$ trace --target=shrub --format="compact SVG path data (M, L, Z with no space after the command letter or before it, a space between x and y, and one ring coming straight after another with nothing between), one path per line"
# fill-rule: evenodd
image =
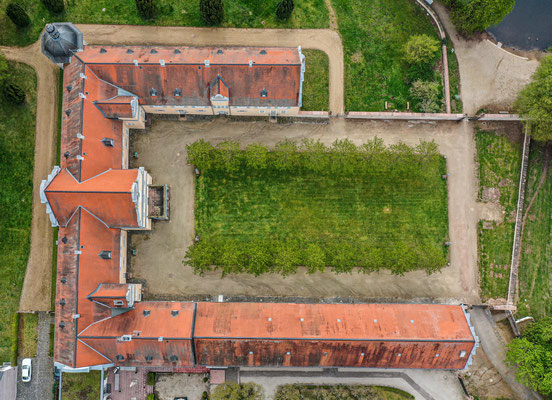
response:
M19 314L15 313L12 316L12 320L11 329L12 327L11 336L11 349L10 360L12 367L17 365L19 345Z
M5 56L1 51L0 54L0 87L9 77L9 65L7 60Z
M224 17L224 8L222 0L200 0L200 10L203 20L206 25L217 25L221 23Z
M157 400L157 398L156 394L152 393L148 394L146 399L149 400Z
M434 59L439 48L439 41L426 34L422 34L420 35L413 35L406 43L404 47L404 57L407 62L413 64L424 63L428 63Z
M209 400L209 395L207 391L204 391L202 394L202 400Z
M30 18L25 10L20 4L16 3L9 3L6 9L6 14L12 21L16 26L21 27L27 27L30 23Z
M211 400L232 400L236 399L243 400L264 400L264 394L263 389L260 385L253 383L233 384L226 383L219 385L213 390L211 396Z
M155 0L136 0L136 4L138 11L143 18L146 19L154 19L157 13L157 6Z
M147 374L146 384L150 386L154 386L156 382L156 373L154 372L149 371Z
M419 80L413 83L409 93L415 102L414 109L421 112L437 112L441 109L439 97L441 93L439 85L437 82L426 82Z
M278 4L276 8L276 14L277 18L283 21L289 19L294 9L294 1L292 0L281 0Z
M55 13L61 13L64 9L64 0L41 0L44 5L50 12Z
M3 88L3 92L4 96L8 101L14 103L12 104L20 105L24 103L26 97L25 93L22 88L18 85L12 82L9 82L4 84Z

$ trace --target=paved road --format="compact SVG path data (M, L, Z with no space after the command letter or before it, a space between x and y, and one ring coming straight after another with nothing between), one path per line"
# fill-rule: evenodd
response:
M515 378L515 370L506 366L505 362L506 356L505 344L502 339L488 308L474 307L470 312L471 318L471 322L475 329L476 333L480 340L483 350L491 362L519 399L536 399L543 400L540 396L517 382Z
M38 316L38 341L37 356L32 359L32 378L30 383L23 383L21 380L21 369L19 368L17 400L51 400L53 397L53 363L51 357L49 356L50 326L51 317L48 313L42 312Z

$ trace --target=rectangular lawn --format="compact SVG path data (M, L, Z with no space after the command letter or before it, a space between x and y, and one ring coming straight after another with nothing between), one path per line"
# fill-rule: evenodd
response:
M200 240L189 254L192 266L207 262L222 266L224 272L293 272L297 266L305 265L313 272L330 265L337 271L348 271L357 266L369 271L387 268L399 273L415 269L437 270L446 264L447 254L444 244L448 235L447 196L446 183L441 176L446 170L445 161L440 155L423 159L420 155L412 167L404 170L399 165L391 174L386 166L376 164L369 170L360 168L352 173L322 173L299 167L291 170L281 170L270 165L263 169L254 169L243 166L231 172L216 169L203 172L197 180L196 191L196 233Z

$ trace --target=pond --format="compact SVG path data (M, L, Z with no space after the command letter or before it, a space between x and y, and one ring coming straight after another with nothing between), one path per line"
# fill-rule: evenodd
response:
M513 11L503 19L501 23L488 29L487 32L494 36L496 40L502 42L505 47L511 47L523 50L545 50L552 46L552 0L517 0Z

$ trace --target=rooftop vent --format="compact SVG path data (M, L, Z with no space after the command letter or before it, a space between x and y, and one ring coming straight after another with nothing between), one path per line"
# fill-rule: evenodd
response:
M65 284L67 281L68 280L64 277L60 279L61 283Z
M170 355L170 360L171 362L175 362L178 361L178 357L176 355L172 355L171 357Z
M174 52L174 54L179 54L182 52L178 49L175 49Z
M121 337L121 341L125 342L129 342L132 341L132 335L124 335Z
M266 89L262 89L260 93L260 95L262 98L266 98L268 95L268 91Z
M67 150L64 154L64 157L67 158L70 156L70 152L68 151Z
M127 49L126 53L128 54L132 54L135 52L133 50L129 48L130 49Z
M68 242L68 238L65 236L60 240L65 244Z
M176 88L173 93L175 97L180 97L182 94L182 90L178 88Z
M153 357L154 356L148 355L145 357L146 362L147 361L152 361Z
M124 360L124 357L120 354L119 353L116 357L117 360L120 361Z
M179 313L179 311L177 310L172 310L171 313L172 317L176 317Z
M260 53L262 55L266 55L267 54L266 50L261 50Z
M71 111L73 110L69 109L65 111L66 115L69 116L71 116L69 115L73 112Z
M108 51L104 48L101 48L100 51L101 54L103 54L107 52Z
M107 138L104 138L100 141L105 145L103 146L110 147L114 147L114 139L105 137Z
M59 327L63 329L65 327L65 323L66 322L62 321L59 323Z
M224 53L223 50L219 49L217 52L218 55L219 53L219 55Z
M112 252L110 251L104 250L99 253L100 258L107 260L112 259Z
M149 52L153 54L155 54L159 52L155 49L153 49Z
M150 315L151 311L149 310L144 310L143 313L144 317L148 317Z
M59 303L61 306L65 306L66 304L66 300L63 298L62 298Z
M150 92L150 96L154 97L157 96L158 92L153 87Z

